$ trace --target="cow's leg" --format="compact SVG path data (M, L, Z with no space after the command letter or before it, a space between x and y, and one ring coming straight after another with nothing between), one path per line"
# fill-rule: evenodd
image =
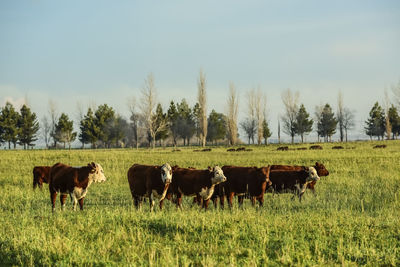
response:
M84 197L83 197L78 200L80 208L80 210L83 210L83 207Z
M212 200L213 202L214 208L217 209L217 205L219 204L217 204L218 200L218 197L214 197Z
M228 196L228 203L231 210L232 208L232 201L233 203L234 192L230 192Z
M179 207L182 211L182 194L180 193L178 193L176 199L176 203L177 207Z
M204 198L203 200L203 207L206 211L208 208L208 207L210 199L205 200Z
M302 197L306 190L307 186L307 184L304 184L300 191L299 192L299 201L301 202Z
M55 212L55 204L57 196L57 192L53 190L50 190L50 195L52 206L52 211Z
M153 194L151 193L149 193L149 198L150 212L152 212L154 207L155 203L153 196Z
M239 207L242 207L243 205L244 195L238 195L238 201Z
M258 201L260 206L262 207L263 206L264 198L264 193L262 193L261 196L258 197Z
M75 195L76 194L72 194L73 202L73 209L75 212L76 209L76 205L77 207L78 200Z
M256 201L256 197L255 196L251 196L251 201L253 208L255 205Z
M221 209L224 209L224 200L225 198L223 194L222 196L220 196L219 200L220 198L220 205Z
M159 201L159 206L160 210L162 210L163 204L164 199L163 199Z
M64 210L65 208L65 204L67 196L67 194L64 194L60 193L60 197L61 209Z

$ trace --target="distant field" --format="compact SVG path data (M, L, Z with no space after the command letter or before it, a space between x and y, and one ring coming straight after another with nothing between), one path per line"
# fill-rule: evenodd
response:
M193 152L193 148L181 148L182 152L171 152L171 148L151 150L66 150L0 151L0 265L114 265L157 266L276 265L400 265L400 142L358 143L340 144L349 149L331 150L332 144L322 144L323 150L304 150L276 151L277 146L251 147L252 152L226 152L226 147L213 148L211 152ZM253 209L247 199L244 208L216 210L212 207L206 212L190 206L191 199L185 198L183 211L176 210L175 206L167 200L164 210L150 213L146 203L140 211L134 210L126 176L127 169L134 163L161 164L168 162L172 165L201 168L214 165L264 166L270 164L314 165L315 161L323 162L330 172L329 177L323 177L316 187L317 194L306 193L302 203L290 200L291 194L274 195L266 194L264 208ZM108 181L102 184L92 184L85 200L85 210L73 212L68 202L68 209L62 212L57 198L57 212L52 214L47 184L42 191L32 189L32 168L36 165L50 165L61 162L75 166L85 165L91 161L96 161L103 166ZM386 149L371 149L374 144L388 144ZM308 147L308 144L288 147Z

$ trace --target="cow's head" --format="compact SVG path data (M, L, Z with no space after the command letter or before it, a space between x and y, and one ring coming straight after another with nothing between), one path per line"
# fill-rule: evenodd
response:
M45 178L44 177L45 173L38 168L36 167L34 167L33 172L33 188L34 190L37 186L41 189L42 189L42 185Z
M214 185L221 183L226 181L227 179L224 175L222 169L218 166L213 167L215 168L208 167L209 171L212 173L211 183Z
M316 181L320 180L320 177L319 177L317 172L315 168L313 167L309 167L308 170L308 174L309 174L306 180L308 182Z
M329 174L329 172L322 163L316 162L315 164L315 168L319 176L328 176Z
M270 176L270 166L265 167L257 168L257 171L258 175L262 182L266 181L267 182L267 186L271 186L272 184L272 183L269 178Z
M93 162L92 162L87 165L91 168L89 176L94 182L102 182L106 181L106 177L105 177L103 169L100 164Z
M171 166L167 163L165 163L161 168L161 177L162 181L164 184L168 184L171 183L172 179L172 170Z

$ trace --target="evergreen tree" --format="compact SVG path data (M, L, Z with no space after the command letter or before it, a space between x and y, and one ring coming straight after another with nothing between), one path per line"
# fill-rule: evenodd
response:
M304 135L310 133L312 130L313 120L308 117L311 116L307 112L303 104L302 103L297 113L296 118L294 125L295 131L296 134L300 135L302 144L304 141Z
M272 135L271 131L270 130L267 122L265 118L264 119L262 124L263 136L264 140L264 144L266 145L268 144L267 139L271 137Z
M37 120L36 114L31 112L30 108L25 105L24 104L20 110L20 114L18 122L18 126L19 130L18 135L19 143L24 146L24 150L25 149L29 146L33 146L33 142L37 140L36 135L39 129L39 124Z
M79 140L84 144L91 144L91 148L96 148L96 144L98 140L98 138L100 134L100 130L96 123L94 114L91 108L89 108L86 115L83 118L80 123L80 129Z
M223 139L225 138L227 133L226 124L226 118L224 114L220 113L218 113L214 110L212 110L208 118L207 141L214 142L218 140Z
M68 119L70 118L64 113L62 113L56 126L56 136L57 142L63 143L64 145L64 150L66 146L67 142L70 150L71 145L71 141L72 142L76 139L77 133L73 131L73 121Z
M18 124L19 118L20 116L18 112L16 112L12 104L8 102L7 102L5 106L2 110L0 118L0 126L1 124L3 134L2 135L2 139L6 142L8 142L8 147L10 150L11 146L12 142L15 150L17 144L19 131Z
M4 141L3 137L4 133L4 130L2 124L2 111L0 107L0 147L1 145Z
M175 103L172 101L171 100L170 105L167 114L169 128L170 130L174 145L175 147L177 144L177 139L179 135L179 125L178 121L179 117L179 114L176 107Z
M124 118L123 118L119 115L118 115L107 122L105 129L107 137L108 135L109 147L112 143L116 147L120 147L120 146L124 147L125 145L123 141L126 136L128 129L128 124ZM120 144L121 141L121 146Z
M380 138L384 139L385 127L385 113L381 106L380 106L378 102L376 102L370 112L368 120L365 122L366 124L365 130L367 135L372 139L373 136L376 136L380 141Z
M397 139L397 137L400 133L400 117L398 113L397 108L392 105L391 106L388 111L389 120L392 127L392 139Z
M201 136L200 119L201 115L200 112L201 112L199 103L196 103L193 108L192 111L195 128L195 131L194 131L197 138L198 145L201 145Z
M193 114L191 109L184 98L181 102L177 105L178 115L179 113L178 120L178 133L180 137L184 140L184 145L189 145L190 139L193 135L195 132L195 125L194 114Z
M112 107L110 107L106 104L102 105L100 105L97 109L95 113L95 123L96 125L99 129L98 136L98 140L102 141L104 147L109 147L111 142L111 137L109 131L106 130L106 127L108 127L108 124L112 123L115 117L115 112Z
M167 120L168 115L164 113L162 107L160 103L159 103L156 108L156 110L155 114L156 118L155 122L158 126L159 125L164 121ZM168 138L168 127L164 127L166 128L157 132L155 137L156 139L156 141L160 141L160 145L161 147L161 142L167 138Z
M329 104L326 104L322 110L322 111L320 115L320 119L318 122L318 132L319 136L324 137L325 142L330 141L331 141L331 137L336 131L337 121L332 110L332 109Z

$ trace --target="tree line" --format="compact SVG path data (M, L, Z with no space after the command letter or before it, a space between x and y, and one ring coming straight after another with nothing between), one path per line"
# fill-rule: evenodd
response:
M249 90L246 95L246 101L245 118L238 123L238 114L239 98L234 84L230 83L225 113L219 113L213 110L207 114L206 76L200 71L198 82L198 91L197 102L191 107L184 98L180 102L170 101L168 109L164 110L161 104L157 102L157 93L153 75L149 74L145 80L141 92L141 97L138 101L134 98L129 99L128 104L130 115L128 120L119 114L111 107L105 104L94 107L89 107L85 113L80 108L79 123L79 134L74 127L73 121L65 112L58 115L56 105L50 101L48 115L43 117L40 124L36 115L27 105L23 105L19 112L8 102L0 110L0 142L14 148L19 144L25 149L34 146L40 135L47 148L71 148L71 143L78 139L82 148L88 145L92 148L131 147L149 146L147 147L164 146L169 142L175 146L180 144L184 146L214 144L222 141L230 145L235 145L239 143L239 127L245 134L245 139L248 144L267 144L272 134L268 124L266 97L259 87ZM303 104L299 103L299 93L287 89L281 95L284 112L278 119L277 136L280 143L281 131L291 137L292 144L296 135L303 143L306 136L314 130L317 134L319 141L332 142L332 137L338 130L341 142L348 140L348 131L355 127L355 112L344 106L342 93L338 94L336 115L329 103L315 107L313 118ZM391 103L385 90L385 106L381 107L377 101L370 112L364 128L366 134L371 138L384 139L396 139L400 133L400 118L398 110L395 104ZM400 84L392 90L400 101Z

